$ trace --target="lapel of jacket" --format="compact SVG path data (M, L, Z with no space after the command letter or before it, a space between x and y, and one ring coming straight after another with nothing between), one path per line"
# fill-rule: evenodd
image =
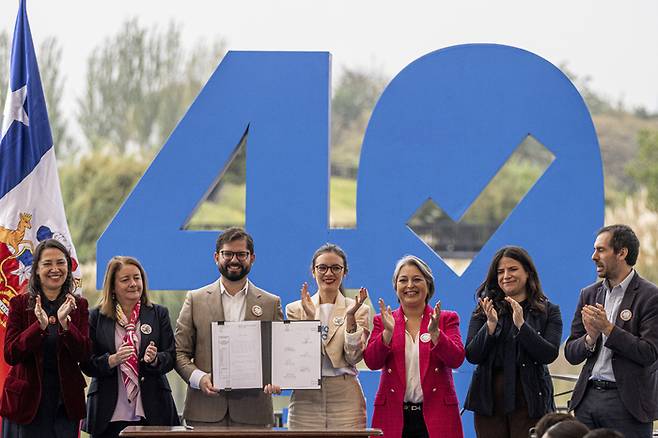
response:
M639 286L639 275L635 272L623 296L620 304L615 322L614 322L616 326L622 328L624 324L628 322L632 319L633 315L631 309L636 296L637 296L637 290ZM631 316L628 321L622 320L621 315L624 310L631 311Z
M246 321L251 320L269 320L268 318L264 319L263 318L265 311L261 300L262 294L249 280L247 283L247 291L246 296L244 320ZM260 315L256 315L255 312L260 307Z
M405 358L406 336L406 323L404 314L401 307L400 307L393 312L393 316L395 320L395 325L391 343L392 352L395 359L395 367L399 380L402 384L403 396L406 389L406 365Z
M424 342L420 339L423 333L427 333L430 317L432 310L431 306L426 306L421 322L419 332L418 342L419 354L419 366L420 370L421 382L424 382L424 377L429 369L430 357L430 352L432 343L431 340L427 342Z
M224 321L224 314L222 301L221 296L220 279L219 279L209 287L206 291L208 295L207 301L209 314L210 314L210 321Z
M329 319L328 324L329 330L326 342L328 345L340 327L344 325L345 319L345 297L339 292L336 297L332 312Z
M98 340L101 345L104 345L109 353L112 354L116 353L115 334L116 321L101 314L99 308L98 325L96 332L96 335Z
M605 304L606 293L606 289L604 285L604 284L603 280L599 285L595 296L595 302L604 306Z
M156 341L156 331L159 328L158 321L156 321L156 313L153 306L142 305L140 309L140 314L139 319L141 336L139 357L143 357L146 349L150 341ZM156 344L156 348L160 349L162 347ZM145 328L150 326L150 330Z

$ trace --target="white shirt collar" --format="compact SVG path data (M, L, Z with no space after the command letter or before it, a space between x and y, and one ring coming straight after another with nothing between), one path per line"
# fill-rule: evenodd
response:
M229 293L228 292L220 278L219 282L220 284L220 293L223 294L227 295L230 297L237 297L241 295L246 295L249 283L248 279L245 283L244 287L234 295L233 296Z

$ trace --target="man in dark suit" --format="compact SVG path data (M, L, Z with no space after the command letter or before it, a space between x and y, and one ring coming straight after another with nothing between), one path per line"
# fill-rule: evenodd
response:
M581 292L578 305L565 350L566 360L575 365L586 360L574 390L570 406L577 418L591 428L607 427L621 431L625 437L652 437L652 421L658 418L658 287L640 276L633 268L639 254L639 241L632 229L625 225L612 225L600 229L597 234L592 259L595 263L598 276L603 280L584 288Z
M177 322L175 331L176 353L176 370L188 384L183 415L187 423L196 426L268 426L274 422L271 396L260 389L246 389L221 391L213 387L211 376L211 322L216 321L274 321L283 319L280 298L257 287L246 278L255 259L253 238L241 228L229 228L222 233L217 240L214 258L221 275L218 280L197 290L188 292Z

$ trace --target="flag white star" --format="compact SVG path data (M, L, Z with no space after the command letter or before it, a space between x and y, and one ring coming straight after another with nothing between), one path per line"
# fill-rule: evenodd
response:
M27 97L27 87L26 85L12 92L10 88L5 105L3 116L3 120L2 131L0 135L0 139L2 139L13 122L15 120L20 122L29 127L29 119L27 114L24 109L24 104Z
M15 275L19 276L19 284L21 284L25 281L30 279L31 273L31 265L24 265L19 259L19 267L11 273Z

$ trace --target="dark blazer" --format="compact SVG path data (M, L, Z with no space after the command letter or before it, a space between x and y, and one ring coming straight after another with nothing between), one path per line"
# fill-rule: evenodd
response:
M658 419L658 287L635 273L622 299L615 325L605 344L612 352L612 366L621 399L626 409L639 421L645 423ZM600 281L585 288L581 291L578 304L571 328L571 333L566 343L565 352L566 359L572 364L576 365L586 360L574 389L569 409L575 410L582 400L597 357L602 348L602 335L597 339L595 351L591 353L585 343L586 332L582 322L581 310L585 304L605 303L605 289ZM625 310L630 310L631 316L627 322L622 319L620 314Z
M175 355L174 338L167 308L153 303L152 306L141 305L139 321L143 328L147 323L151 328L151 333L141 332L141 339L139 351L139 372L140 390L145 416L145 425L179 425L178 415L166 374L174 368ZM87 416L82 429L92 434L100 434L105 430L115 410L118 393L118 377L119 367L109 368L108 357L116 352L115 339L115 320L102 315L98 307L91 311L89 316L90 336L93 348L90 360L82 365L83 372L93 378L87 396ZM157 360L154 366L143 362L143 356L151 340L158 347Z
M43 368L43 357L42 344L47 332L41 330L33 309L28 309L29 293L24 293L11 298L7 326L5 334L4 353L5 361L12 367L5 381L0 408L0 415L18 424L28 424L35 418L41 399ZM68 418L72 420L81 420L85 415L84 390L86 383L80 371L79 362L87 360L90 349L88 330L88 307L86 299L76 296L77 308L70 313L69 329L65 331L60 328L57 345L57 358L59 374L60 396L64 404Z
M503 369L515 378L518 371L522 390L527 403L529 418L537 418L555 410L553 398L553 386L547 365L553 362L558 357L563 325L559 307L547 301L544 312L529 308L524 311L524 323L519 330L512 324L505 341L516 344L515 348L505 350L503 361ZM501 323L503 318L513 318L509 313L500 316L498 326L493 335L488 335L485 314L473 314L470 321L466 346L466 359L477 366L474 372L464 407L481 415L492 416L494 412L493 373L495 355L494 351L495 337L501 336ZM520 390L513 385L507 385L504 390L512 396L507 399L515 400L514 390Z

